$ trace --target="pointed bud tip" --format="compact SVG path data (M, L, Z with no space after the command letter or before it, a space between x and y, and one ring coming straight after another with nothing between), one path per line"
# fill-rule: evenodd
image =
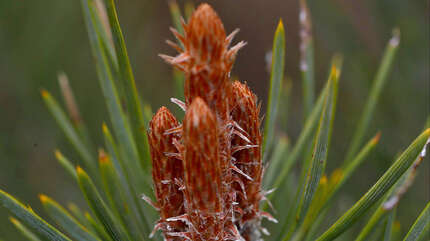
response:
M170 112L168 108L164 106L163 106L158 109L156 114L154 115L159 115L167 113L170 114Z
M214 9L207 3L203 3L198 6L193 15L199 16L203 14L212 15L217 15Z
M224 30L221 21L217 13L216 12L210 5L206 3L201 3L192 15L190 19L190 24L194 22L195 23L197 23L202 26L210 26L209 24L214 23L218 24L214 26L218 27L222 27L223 32ZM209 30L212 31L212 29Z
M251 111L255 118L255 115L259 116L259 113L257 105L257 98L255 94L254 94L246 83L240 83L242 82L236 80L232 85L232 90L234 101L233 100L234 105L239 105L243 106L241 108L247 107L248 111ZM251 116L251 113L247 113L248 116ZM233 107L237 107L239 106L235 106ZM238 121L240 120L235 120Z
M215 121L215 117L211 110L204 100L200 97L196 97L192 102L188 110L187 110L184 122L186 122L188 126L192 126L197 127L202 121L206 123L207 125L209 121Z
M205 46L200 46L197 40L201 38L205 38L209 45L214 46L221 46L224 44L226 36L225 30L222 22L218 15L212 7L208 3L204 3L198 6L198 7L192 15L189 21L187 28L188 28L187 32L189 33L187 37L190 42L194 45L194 48L202 48Z
M242 96L253 95L253 94L246 83L243 83L237 80L235 81L234 81L232 85L233 93L238 94Z
M176 119L173 114L169 111L169 109L164 106L161 106L153 117L150 123L150 128L151 126L152 131L160 131L164 132L168 129L172 128L178 124Z

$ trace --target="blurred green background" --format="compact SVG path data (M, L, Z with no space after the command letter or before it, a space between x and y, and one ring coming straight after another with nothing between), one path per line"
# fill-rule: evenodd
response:
M62 70L68 75L84 118L90 128L94 141L101 146L101 123L108 119L92 60L86 31L81 13L80 1L50 0L39 1L23 0L0 0L0 188L31 204L36 211L42 213L37 196L40 192L49 195L65 205L70 200L84 205L77 187L58 164L53 155L54 149L59 148L72 159L76 159L74 152L44 106L40 97L40 88L45 88L61 100L56 74ZM335 53L343 53L344 60L334 132L329 159L328 170L332 171L345 153L362 109L386 43L390 37L393 28L398 26L401 31L401 45L376 111L367 139L379 131L383 132L381 141L376 150L342 190L342 197L332 218L345 210L369 188L392 162L394 157L408 145L422 130L429 112L429 2L422 0L411 1L397 0L331 0L327 1L308 1L312 15L316 54L316 75L318 92L326 78L331 56ZM269 78L266 70L265 55L271 48L273 35L278 19L282 18L286 27L286 74L293 80L292 101L289 109L288 136L294 141L302 126L302 105L299 67L298 0L218 0L207 1L215 7L229 32L237 28L241 29L237 39L247 41L248 45L240 52L233 73L247 82L265 104ZM176 94L171 69L157 55L161 53L175 54L163 41L173 38L168 29L172 24L166 0L130 0L118 2L118 9L140 95L156 109L163 105L176 110L168 99ZM407 230L429 198L429 157L420 170L414 185L403 199L398 212L403 231ZM8 212L0 206L0 237L7 241L24 240L8 221Z

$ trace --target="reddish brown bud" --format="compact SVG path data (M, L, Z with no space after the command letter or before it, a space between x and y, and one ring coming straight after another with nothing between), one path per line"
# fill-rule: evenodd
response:
M201 98L196 98L189 107L185 116L183 126L184 161L185 181L185 191L187 204L187 212L190 217L194 227L204 238L201 240L215 240L214 237L222 232L222 224L220 220L223 209L222 201L221 164L217 133L217 121L215 116L206 104Z
M226 100L229 95L230 85L228 77L234 62L235 57L239 49L246 44L241 42L229 50L229 46L232 39L237 31L233 32L230 36L226 37L224 26L215 11L207 4L201 4L191 17L188 24L184 24L184 36L180 35L177 31L173 30L173 32L179 41L181 41L184 48L183 50L174 44L170 44L176 49L180 51L179 55L175 57L171 57L162 55L164 59L184 72L186 77L184 89L187 107L189 106L195 97L199 97L203 99L214 112L225 120L229 112Z
M249 241L260 240L261 217L269 215L259 211L259 203L263 197L260 189L262 176L261 143L259 108L256 97L245 84L239 82L231 83L229 76L236 55L239 49L245 45L242 41L232 48L228 48L237 30L226 36L223 24L213 9L208 4L202 4L195 11L187 24L183 23L184 36L172 28L173 33L181 44L167 43L180 52L177 57L162 56L166 61L184 72L186 78L184 87L185 103L175 99L173 101L186 111L183 126L179 125L172 115L164 108L160 109L152 121L149 136L154 169L153 175L162 221L156 226L163 230L167 241L204 241L244 240Z
M262 171L263 169L261 157L261 142L262 138L260 128L259 108L257 104L257 98L251 91L246 84L243 84L238 81L233 82L232 107L232 118L244 131L246 133L250 143L246 141L238 136L233 138L232 143L232 149L240 150L232 154L235 160L234 163L243 173L252 178L252 180L241 175L239 175L245 187L246 198L239 197L239 206L243 211L244 213L241 221L243 222L255 218L259 210L259 203L262 197L260 192L262 177ZM250 145L253 147L245 148Z
M202 3L192 15L185 29L185 36L187 41L185 41L185 48L195 59L196 63L210 62L219 61L226 46L225 41L226 35L224 27L220 19L217 14L210 5Z
M176 179L181 180L183 179L183 168L182 161L170 155L178 152L172 141L179 137L173 134L166 135L166 131L179 125L176 119L167 108L161 107L150 122L150 128L148 132L148 136L152 161L152 173L157 201L157 205L160 211L161 222L165 222L164 225L169 225L175 229L183 230L185 225L181 222L171 222L168 224L165 220L171 217L179 216L185 212L183 205L184 200L183 195L176 183ZM168 239L171 240L178 240L176 239Z
M221 199L219 194L221 185L220 168L220 157L218 148L217 127L216 117L201 98L196 98L190 106L184 119L184 128L183 132L185 155L185 183L187 196L190 208L210 212L221 212Z

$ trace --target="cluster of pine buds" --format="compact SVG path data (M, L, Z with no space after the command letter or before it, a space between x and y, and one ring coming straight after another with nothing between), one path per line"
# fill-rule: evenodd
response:
M261 154L262 137L260 127L259 107L256 97L245 83L230 80L230 73L237 53L246 43L241 42L230 48L230 44L237 30L227 37L222 23L214 10L208 4L202 4L196 10L187 23L183 22L184 34L171 30L180 43L167 42L180 53L175 57L160 55L163 59L184 73L185 77L184 91L185 102L175 99L171 99L185 111L185 116L181 124L166 107L161 107L151 120L148 133L153 168L152 172L156 198L156 205L161 217L153 231L161 229L166 241L177 241L190 240L195 241L236 240L257 241L261 240L261 233L266 231L260 226L262 217L273 218L268 214L259 210L259 203L265 198L261 188L263 169Z

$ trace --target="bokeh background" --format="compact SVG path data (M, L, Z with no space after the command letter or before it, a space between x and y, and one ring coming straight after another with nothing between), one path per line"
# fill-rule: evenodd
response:
M31 204L36 211L44 214L37 198L38 193L48 194L64 204L71 200L85 206L77 187L53 157L54 148L59 148L72 159L78 158L53 120L42 102L39 91L43 86L61 100L56 74L62 70L68 75L82 113L97 144L101 145L101 122L108 120L91 55L79 1L61 0L32 1L28 0L0 0L0 188ZM381 141L376 150L342 190L342 201L338 204L333 216L345 210L369 188L392 162L394 157L410 143L422 129L429 113L429 2L424 0L407 1L401 0L329 0L325 1L308 1L312 15L316 54L316 75L318 92L326 79L331 56L335 53L342 53L344 57L344 66L340 85L338 106L329 160L328 170L333 170L345 152L361 112L385 46L394 27L401 29L401 46L378 105L367 138L379 131L383 132ZM282 18L286 27L286 75L291 78L293 83L287 134L294 141L302 126L302 113L301 88L299 68L298 0L209 0L223 20L227 30L241 29L237 39L247 40L248 44L239 54L233 74L247 82L265 104L268 88L268 75L266 70L265 55L271 48L273 35L278 19ZM176 93L170 67L163 63L157 53L174 53L163 41L173 38L168 29L172 24L166 0L129 0L118 2L119 14L140 95L156 109L162 105L175 109L168 99ZM429 198L429 157L420 168L414 185L403 199L398 214L403 232L407 230ZM7 211L0 206L0 237L7 241L24 240L9 223Z

